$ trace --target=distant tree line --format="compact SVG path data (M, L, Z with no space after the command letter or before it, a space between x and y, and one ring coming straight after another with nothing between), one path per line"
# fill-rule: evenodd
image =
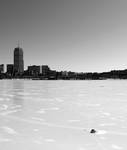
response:
M113 70L109 72L105 72L99 73L95 72L91 73L93 72L84 73L82 72L80 73L68 71L60 71L50 70L43 73L31 73L27 71L23 71L25 72L22 74L12 74L4 73L0 73L0 79L6 79L21 78L25 79L26 77L26 79L45 80L61 80L59 79L66 80L96 80L113 79L127 79L127 69L123 70Z

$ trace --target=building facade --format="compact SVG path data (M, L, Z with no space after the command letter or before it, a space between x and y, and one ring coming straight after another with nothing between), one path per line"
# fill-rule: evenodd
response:
M24 66L23 53L23 49L19 47L18 47L14 49L14 74L23 74L24 70Z
M12 64L7 64L7 74L12 75L13 75L14 65Z
M48 75L50 71L50 68L46 65L42 65L41 68L41 74L44 75Z
M3 73L4 73L4 64L1 64L0 67L0 74Z
M28 71L29 75L39 75L40 73L40 66L32 65L33 66L28 66Z

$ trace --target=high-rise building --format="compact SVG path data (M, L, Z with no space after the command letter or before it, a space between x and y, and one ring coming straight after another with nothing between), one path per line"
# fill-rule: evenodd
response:
M18 47L14 49L14 73L18 74L22 74L24 71L24 66L23 53L23 49L19 47Z
M0 74L3 73L4 73L4 64L1 64L0 67Z

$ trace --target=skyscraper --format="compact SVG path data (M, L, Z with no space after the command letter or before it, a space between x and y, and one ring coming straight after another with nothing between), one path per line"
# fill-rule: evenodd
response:
M22 74L24 71L24 66L23 53L23 49L19 47L18 47L14 49L14 73L18 74Z

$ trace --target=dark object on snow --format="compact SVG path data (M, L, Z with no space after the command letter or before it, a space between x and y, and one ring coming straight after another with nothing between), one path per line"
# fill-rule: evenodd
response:
M95 129L91 129L90 133L96 133L96 130Z

